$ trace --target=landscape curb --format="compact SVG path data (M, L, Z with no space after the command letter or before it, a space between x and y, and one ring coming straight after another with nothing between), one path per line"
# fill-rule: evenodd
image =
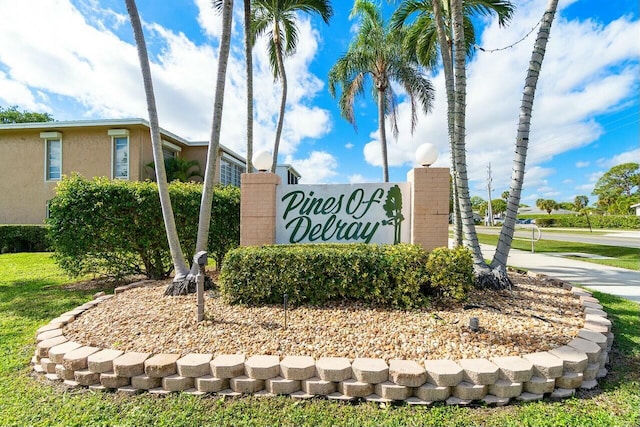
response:
M575 338L565 345L548 351L509 357L496 357L481 359L407 361L398 359L390 360L388 364L383 359L326 357L315 360L309 356L286 356L280 360L279 356L266 355L160 354L130 352L86 346L68 340L63 333L64 326L86 311L126 290L146 285L148 280L117 288L113 295L97 294L93 300L59 316L37 330L35 354L32 359L33 370L51 382L61 382L72 388L84 387L97 391L111 390L127 394L149 393L160 395L177 392L195 395L234 396L251 395L262 396L287 395L293 398L306 399L317 397L341 401L405 402L411 405L430 405L436 402L464 406L477 402L501 406L513 401L535 401L545 398L560 399L573 396L578 389L594 389L598 384L598 379L605 377L614 336L611 330L611 322L596 298L588 291L556 279L529 273L546 279L551 285L561 285L580 300L585 320L584 326Z

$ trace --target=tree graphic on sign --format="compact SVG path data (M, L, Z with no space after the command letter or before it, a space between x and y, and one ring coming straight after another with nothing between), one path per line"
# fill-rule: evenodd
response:
M383 220L382 225L394 225L394 244L397 244L401 242L401 222L405 219L402 213L402 194L398 184L389 189L383 208L384 209L389 220Z

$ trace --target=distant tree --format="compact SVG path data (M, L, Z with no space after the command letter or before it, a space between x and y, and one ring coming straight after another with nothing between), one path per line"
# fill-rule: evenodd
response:
M472 196L470 200L473 212L474 211L478 211L480 207L483 203L486 203L485 200L478 196Z
M628 214L630 206L640 201L640 196L637 189L640 185L640 177L639 164L631 162L615 166L608 171L598 180L592 194L598 196L597 207L610 214Z
M488 211L488 205L487 201L483 200L482 201L479 205L478 204L477 210L480 215L484 217L487 215Z
M492 202L492 211L494 215L497 214L501 214L505 212L506 212L507 204L506 200L502 199L493 199Z
M549 215L553 210L557 210L559 209L559 205L555 200L549 199L538 199L536 202L536 206L540 209L546 211Z
M576 211L585 216L591 233L592 231L592 226L589 217L589 213L587 207L589 200L587 196L583 195L579 195L574 198L573 206Z
M28 110L19 111L17 106L11 106L6 108L0 107L0 124L19 123L49 122L54 121L54 119L49 113L41 113L26 111Z
M588 206L589 200L587 196L585 195L579 195L574 198L573 206L576 211L580 212L580 211Z
M505 201L505 203L508 199L509 195L509 191L503 191L501 195L501 199Z
M567 210L573 210L575 206L574 203L570 202L561 202L557 205L559 205L559 208Z

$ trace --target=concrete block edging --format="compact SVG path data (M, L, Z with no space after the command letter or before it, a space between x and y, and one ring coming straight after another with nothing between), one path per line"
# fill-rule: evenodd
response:
M60 316L37 330L35 354L32 359L33 371L51 381L63 381L68 387L87 387L94 390L116 390L131 395L140 392L163 394L174 392L235 396L251 394L264 396L280 394L299 399L318 397L344 401L396 401L414 405L429 405L438 401L456 405L475 400L489 404L507 404L510 400L529 401L573 395L578 388L591 389L597 386L597 380L606 376L613 335L605 312L593 307L598 304L589 291L561 282L580 301L585 316L585 325L576 339L557 349L519 356L484 359L407 361L395 359L387 363L381 359L354 359L323 357L316 360L310 357L288 356L280 360L278 356L269 355L155 354L137 353L95 348L68 341L61 329L84 312L115 296L97 294L94 300ZM142 283L129 285L128 289L146 284ZM475 368L490 375L474 373Z

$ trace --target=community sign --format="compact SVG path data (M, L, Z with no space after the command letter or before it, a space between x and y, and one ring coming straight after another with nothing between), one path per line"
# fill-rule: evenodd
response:
M411 183L370 183L364 184L311 185L278 185L276 192L276 244L298 243L367 243L394 244L410 241L411 232L410 227Z

